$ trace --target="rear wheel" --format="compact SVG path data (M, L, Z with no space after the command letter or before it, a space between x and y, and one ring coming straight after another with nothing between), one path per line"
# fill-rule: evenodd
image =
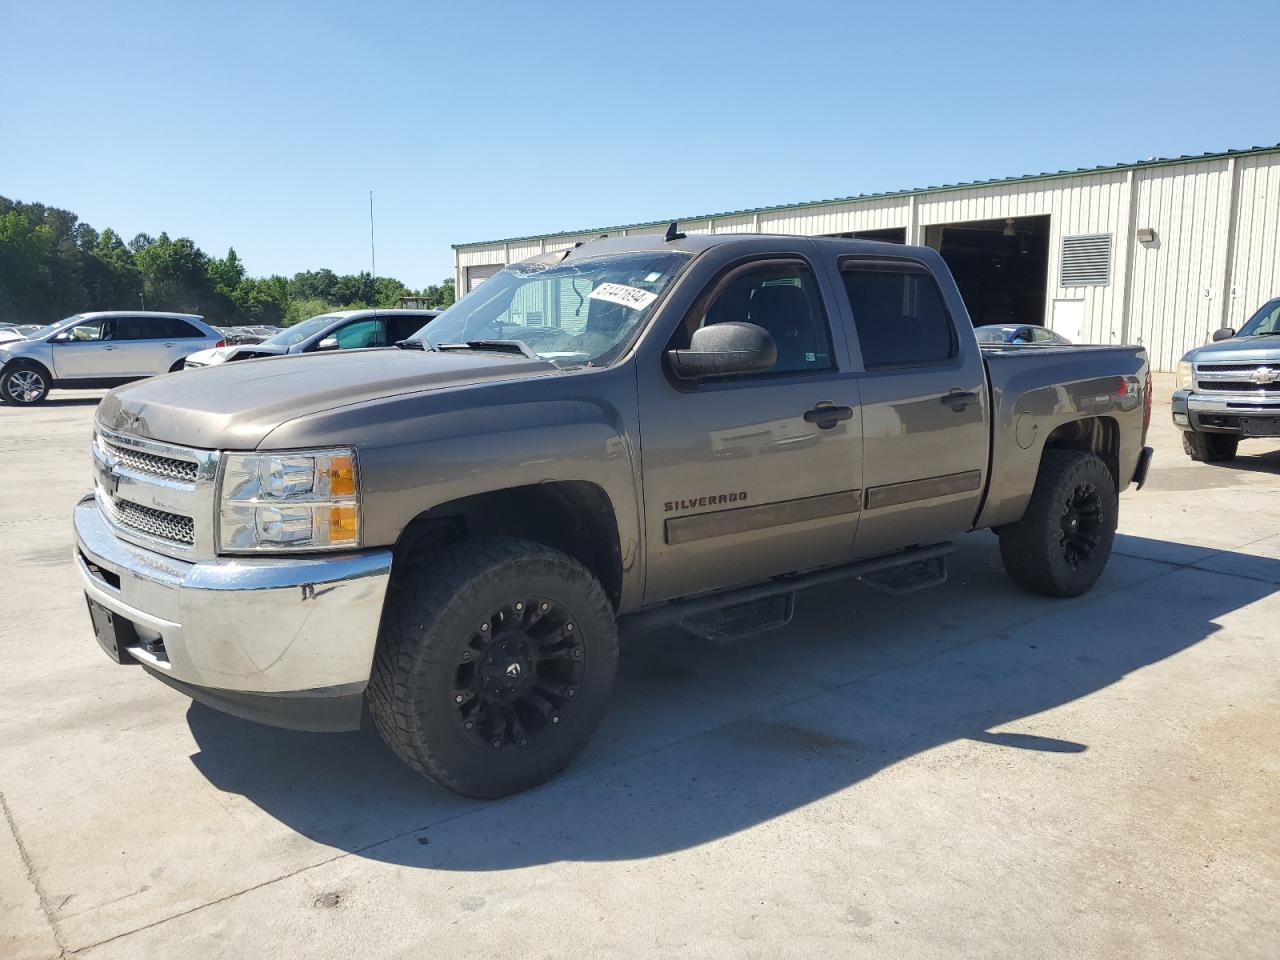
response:
M370 711L383 738L408 765L446 787L465 796L490 798L518 792L542 783L564 768L586 744L604 714L616 674L618 643L613 609L601 585L582 565L564 553L536 543L511 539L470 541L445 548L408 573L389 596L368 692Z
M1192 460L1199 462L1224 462L1233 459L1237 453L1240 438L1224 434L1184 431L1182 435L1184 450Z
M44 371L34 367L25 366L8 369L0 377L0 397L5 403L23 406L33 406L43 402L48 397L49 385L48 378Z
M1028 589L1051 596L1068 597L1080 595L1092 587L1104 569L1112 549L1118 516L1118 500L1114 480L1105 463L1096 455L1076 450L1045 450L1030 503L1021 521L998 529L1001 557L1008 576Z

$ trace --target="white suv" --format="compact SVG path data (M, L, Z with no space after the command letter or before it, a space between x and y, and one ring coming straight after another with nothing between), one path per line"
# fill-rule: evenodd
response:
M222 336L196 315L134 311L81 313L38 330L27 338L0 342L0 402L29 406L45 401L50 389L111 387L134 380L181 369L188 354L224 344Z

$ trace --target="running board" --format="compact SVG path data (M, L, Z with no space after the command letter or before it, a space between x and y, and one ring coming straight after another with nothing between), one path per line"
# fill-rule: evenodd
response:
M639 633L675 623L693 624L694 633L708 634L698 626L709 626L720 639L724 632L717 626L736 620L755 622L751 634L790 622L792 603L786 603L785 615L768 613L766 606L754 607L757 602L792 595L797 591L856 578L887 592L907 592L942 582L946 576L946 557L956 549L951 541L924 546L911 547L898 553L857 561L837 567L781 577L747 587L669 601L625 615L619 621L620 628L627 633Z

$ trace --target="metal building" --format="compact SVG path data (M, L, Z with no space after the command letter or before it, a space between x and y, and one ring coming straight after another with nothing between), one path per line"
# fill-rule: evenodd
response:
M1078 343L1137 343L1147 347L1155 369L1172 372L1184 351L1206 342L1220 326L1237 327L1270 297L1280 294L1280 144L1276 146L1126 164L681 218L680 229L687 233L771 233L862 237L929 245L940 251L955 274L975 323L1040 322ZM667 220L454 246L457 290L471 289L505 265L541 253L563 249L601 235L662 233Z

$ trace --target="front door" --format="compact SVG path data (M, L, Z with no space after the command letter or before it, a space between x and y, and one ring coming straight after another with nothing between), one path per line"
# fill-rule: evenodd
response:
M840 276L864 370L859 378L862 412L865 500L854 555L872 556L910 545L939 541L971 528L986 484L989 446L986 380L983 361L963 303L946 301L930 267L917 260L845 258L840 261ZM940 258L932 269L945 270Z
M60 380L73 380L106 378L114 375L118 345L115 340L116 318L98 317L76 325L63 331L51 344L53 356L54 376Z
M646 603L841 562L849 553L858 524L862 465L857 383L848 370L843 337L834 337L826 305L830 297L807 260L798 257L755 261L732 267L715 278L667 343L668 348L687 347L693 331L706 324L743 320L767 328L778 347L775 368L764 374L685 383L664 370L640 370L640 411L647 554Z

